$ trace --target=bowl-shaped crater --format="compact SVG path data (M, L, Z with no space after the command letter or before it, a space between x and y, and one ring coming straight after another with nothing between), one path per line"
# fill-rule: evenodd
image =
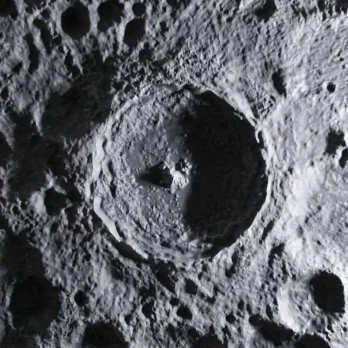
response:
M101 133L95 158L93 191L97 200L97 212L116 236L147 256L165 258L209 256L234 243L242 233L250 227L265 200L267 184L266 169L260 145L256 139L254 128L241 113L211 91L198 91L189 86L180 89L153 91L117 113Z

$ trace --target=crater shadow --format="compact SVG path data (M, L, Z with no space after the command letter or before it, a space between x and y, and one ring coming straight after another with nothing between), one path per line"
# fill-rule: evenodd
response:
M345 314L345 293L343 284L340 278L336 275L332 273L325 271L319 271L310 281L311 293L315 303L324 313L329 314Z
M215 245L207 254L214 254L222 248L233 244L242 233L250 226L265 200L267 183L265 162L261 153L261 145L257 142L254 129L250 123L230 105L211 91L207 91L199 95L180 117L180 124L185 140L185 144L191 156L193 170L188 188L189 192L185 198L183 220L197 238Z
M82 346L84 348L114 348L112 347L127 348L129 345L125 340L120 330L115 327L112 323L104 322L99 322L94 324L89 324L86 328L83 339Z
M44 264L43 264L41 251L30 244L27 238L26 233L22 233L18 235L14 235L10 229L8 229L3 247L4 253L1 261L3 268L7 272L4 278L7 282L11 283L17 281L22 281L32 275L44 276L45 271Z
M29 277L24 281L20 283L16 283L11 297L10 308L12 314L14 327L19 328L28 333L33 334L42 334L47 330L53 320L57 318L60 308L59 291L53 287L49 281L43 277L35 276L34 275Z

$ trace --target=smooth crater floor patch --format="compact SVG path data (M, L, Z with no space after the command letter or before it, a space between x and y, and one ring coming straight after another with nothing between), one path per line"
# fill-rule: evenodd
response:
M265 200L267 181L265 174L265 164L255 137L253 128L244 116L222 99L210 91L201 92L189 87L179 90L157 90L142 98L116 116L106 127L100 140L104 145L98 148L94 162L94 181L92 189L96 198L96 211L110 229L124 239L132 247L145 253L166 258L199 255L203 256L213 254L234 243L243 232L249 228ZM104 152L102 163L98 160L100 151Z

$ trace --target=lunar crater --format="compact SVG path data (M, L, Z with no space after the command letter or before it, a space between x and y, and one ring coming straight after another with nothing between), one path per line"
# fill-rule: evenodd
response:
M199 92L184 88L171 93L160 91L142 98L140 103L136 103L122 112L121 121L117 126L118 134L114 133L115 127L111 118L104 132L109 135L103 140L104 162L108 161L116 171L104 170L104 163L95 163L95 168L106 177L105 185L100 181L95 181L102 208L110 220L120 228L125 236L144 252L152 256L169 257L176 255L203 255L214 254L225 247L234 243L250 226L265 200L267 183L265 163L254 129L241 113L211 91ZM140 205L134 206L135 200Z

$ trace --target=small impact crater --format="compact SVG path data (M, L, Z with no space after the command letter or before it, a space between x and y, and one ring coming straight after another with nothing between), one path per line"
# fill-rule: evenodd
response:
M82 307L86 305L88 301L88 299L86 295L83 291L77 291L74 297L74 300L76 304L80 307Z
M50 215L55 215L59 214L61 210L67 206L67 200L64 194L57 192L53 187L45 192L44 204L45 204L47 214Z
M328 92L333 93L335 92L336 88L335 84L331 82L330 81L327 85L327 88Z
M261 21L267 22L274 14L277 10L274 0L265 0L263 5L261 7L257 9L255 13L256 15L259 19Z
M80 2L78 0L74 5L70 7L63 12L61 16L61 26L64 32L68 35L73 39L79 39L86 35L89 31L90 27L90 17L88 8Z
M127 23L125 30L124 36L123 40L125 44L131 48L135 48L142 39L145 34L145 20L142 18L136 18Z
M98 29L101 31L105 31L113 25L113 23L120 23L123 13L124 7L125 6L117 1L107 1L105 2L104 2L99 5L97 10L99 17Z
M286 89L284 80L283 71L280 69L278 70L272 74L272 80L274 87L278 93L280 95L286 97Z
M192 318L192 314L190 310L187 306L183 305L180 305L177 310L177 315L183 319L186 320L191 320Z
M328 132L327 138L326 153L330 155L335 155L339 147L345 147L346 143L344 139L344 134L342 131L338 130L330 129L329 134Z
M313 299L316 304L324 313L329 314L344 313L345 311L344 287L340 278L336 275L332 273L325 271L321 271L313 277L310 281L310 285Z
M33 275L29 277L23 282L15 284L10 303L10 309L12 314L14 327L19 328L28 333L35 334L42 334L47 330L53 320L57 318L60 308L59 291L53 287L49 281L45 278Z
M89 324L85 330L83 341L83 348L127 348L128 346L124 338L122 333L111 323L100 322L93 324Z

